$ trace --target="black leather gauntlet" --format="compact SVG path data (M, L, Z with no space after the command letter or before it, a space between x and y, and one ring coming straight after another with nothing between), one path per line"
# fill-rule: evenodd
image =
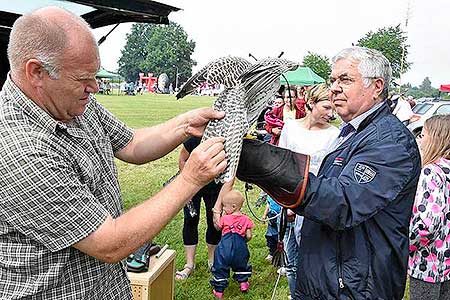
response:
M299 206L303 199L307 185L309 170L309 156L301 154L285 149L277 147L268 143L257 140L244 139L238 167L237 172L237 178L246 182L256 184L274 199L280 205L287 208L294 208Z

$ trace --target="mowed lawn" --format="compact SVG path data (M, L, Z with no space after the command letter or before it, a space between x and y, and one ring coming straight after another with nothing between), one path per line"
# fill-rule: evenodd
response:
M98 95L96 99L116 116L132 128L138 128L155 125L186 111L200 107L212 105L214 97L206 97L190 96L178 101L174 95L166 95L147 94L135 96ZM162 184L178 170L177 161L179 148L157 161L138 166L117 161L120 182L125 210L134 206L149 198L162 188ZM250 263L253 267L253 274L250 280L251 287L249 293L243 294L239 291L239 287L231 278L230 285L225 292L225 299L271 299L273 290L278 276L274 267L265 261L267 250L264 237L266 226L253 218L255 223L253 238L248 244L251 254ZM204 204L202 208L199 230L199 244L197 254L197 264L194 273L184 282L175 281L175 299L212 299L211 288L209 282L210 274L207 270L207 258L206 245L204 240L206 224L204 212ZM161 232L154 240L161 245L169 244L170 248L177 250L176 268L181 269L185 263L182 237L183 215L181 211ZM274 299L287 299L288 293L287 281L285 277L281 277ZM255 187L249 195L250 204L253 208L260 189ZM256 215L261 216L263 212L263 207L255 209ZM245 203L243 211L252 217ZM243 192L243 184L239 183L237 187Z

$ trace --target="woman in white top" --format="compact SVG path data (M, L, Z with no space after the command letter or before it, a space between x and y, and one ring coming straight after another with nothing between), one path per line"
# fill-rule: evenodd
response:
M320 167L322 161L327 152L328 146L339 136L339 130L335 127L329 124L333 114L333 107L329 97L329 91L325 84L321 84L313 87L308 91L306 104L307 112L306 117L302 119L286 120L281 133L278 146L284 148L300 153L310 155L310 172L316 175ZM288 225L288 229L285 235L284 243L287 250L288 264L286 268L286 274L291 294L295 291L298 246L300 242L300 232L303 221L303 217L299 216L295 217L295 213L288 209L288 217L291 221L291 226Z

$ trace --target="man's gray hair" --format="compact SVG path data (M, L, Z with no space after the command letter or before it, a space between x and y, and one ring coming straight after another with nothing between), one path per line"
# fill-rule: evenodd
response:
M52 79L57 79L62 65L61 58L64 52L69 46L70 41L67 33L70 26L62 26L56 23L52 20L31 12L20 17L16 20L11 30L7 52L11 70L13 74L19 71L25 67L25 63L30 59L35 59L39 60L44 68ZM80 25L90 29L89 25L80 17L70 12L66 11L73 19L78 20Z
M374 78L380 78L380 77L384 79L384 86L381 95L384 99L388 97L389 90L389 86L392 74L392 70L390 62L387 59L380 51L373 49L363 47L359 47L355 46L355 47L346 48L339 52L332 60L333 66L339 59L351 59L359 61L358 69L363 79L364 86L367 87L369 86Z

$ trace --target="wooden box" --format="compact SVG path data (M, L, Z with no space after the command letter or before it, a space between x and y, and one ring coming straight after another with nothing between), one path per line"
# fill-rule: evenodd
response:
M127 272L131 282L131 286L134 300L172 300L174 297L174 280L175 264L174 262L176 251L167 249L158 259L153 255L150 259L149 271L142 273Z

